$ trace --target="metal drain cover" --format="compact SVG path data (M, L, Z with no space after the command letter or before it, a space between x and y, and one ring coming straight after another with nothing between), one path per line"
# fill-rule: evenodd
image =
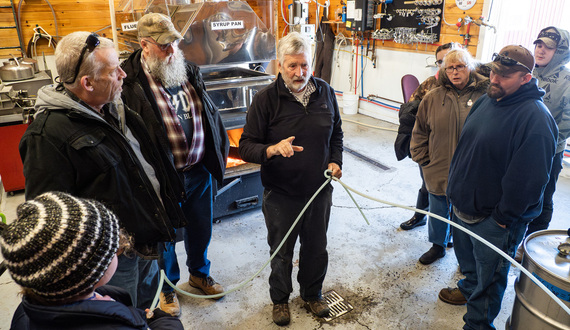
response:
M330 308L330 312L328 316L323 319L327 322L339 317L353 310L353 306L337 293L333 290L323 293L323 298L326 302Z

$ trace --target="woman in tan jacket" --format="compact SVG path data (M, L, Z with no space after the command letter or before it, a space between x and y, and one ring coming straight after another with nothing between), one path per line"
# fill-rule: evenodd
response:
M474 60L467 50L457 49L448 53L444 59L444 63L439 73L439 80L440 86L430 91L420 103L410 145L410 149L413 160L421 165L427 189L429 193L429 208L430 212L449 219L449 205L445 194L450 163L466 118L474 102L485 93L488 85L488 78L476 73ZM449 225L439 220L430 218L428 226L429 241L434 245L418 259L423 264L430 264L445 255L445 250L449 237Z

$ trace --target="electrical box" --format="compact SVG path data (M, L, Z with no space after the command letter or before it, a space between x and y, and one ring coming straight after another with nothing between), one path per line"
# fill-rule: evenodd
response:
M375 26L375 22L373 17L375 13L374 12L375 5L373 0L348 0L346 3L347 8L346 21L346 29L352 31L360 32L365 31L369 31L374 30Z

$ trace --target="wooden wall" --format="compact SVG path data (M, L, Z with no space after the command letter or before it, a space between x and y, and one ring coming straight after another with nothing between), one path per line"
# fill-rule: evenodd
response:
M74 31L97 31L103 28L98 34L111 38L110 18L108 0L49 0L55 12L59 36L62 37ZM26 48L34 33L33 29L39 24L46 32L55 37L56 33L55 24L51 10L46 0L23 0L21 7L21 27L24 44ZM15 29L0 29L0 43L3 47L19 45ZM3 7L0 11L0 21L2 26L13 25L13 15L11 9ZM37 43L37 52L40 56L43 50L47 56L53 53L53 48L49 47L46 39L40 39ZM10 53L19 56L19 50L0 50L0 58L8 58ZM10 6L10 0L0 0L0 6ZM14 6L18 5L19 0L14 0ZM115 0L116 7L120 0Z
M461 34L465 34L466 26L462 25L459 29L455 26L449 26L442 22L442 27L439 42L435 44L422 45L412 44L401 44L390 41L376 41L376 47L393 48L410 51L424 51L433 53L439 45L450 42L457 42L464 45L465 41ZM453 24L457 23L459 18L464 18L467 14L474 19L479 18L482 13L484 0L478 0L474 7L467 11L463 11L457 8L455 4L455 0L445 0L445 18L448 23ZM476 55L479 31L480 28L474 24L471 24L469 33L471 38L468 44L468 49L473 56ZM329 21L335 21L335 10L341 6L341 0L330 0L331 5L329 9L328 18ZM331 23L336 33L342 32L346 37L350 37L352 32L344 29L344 23ZM309 23L312 24L316 23L315 12L316 4L311 1L309 6L310 10ZM285 23L280 20L279 25L280 37L286 27ZM285 0L285 7L293 2L291 0ZM377 28L381 28L378 19L376 24ZM320 4L324 4L324 0L318 0ZM365 38L369 35L365 33Z

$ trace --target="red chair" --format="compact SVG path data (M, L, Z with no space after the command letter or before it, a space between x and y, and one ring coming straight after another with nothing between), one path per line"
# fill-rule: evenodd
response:
M401 86L403 95L404 103L407 103L413 93L418 87L420 85L418 80L415 76L410 74L405 74L401 79Z

